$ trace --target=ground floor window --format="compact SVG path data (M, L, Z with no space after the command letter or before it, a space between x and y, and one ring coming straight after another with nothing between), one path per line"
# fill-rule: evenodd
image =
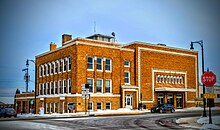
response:
M158 93L158 104L160 104L164 103L164 93Z
M103 103L99 102L97 104L97 110L102 110L102 104Z
M108 102L106 104L106 110L111 110L111 104L112 103Z

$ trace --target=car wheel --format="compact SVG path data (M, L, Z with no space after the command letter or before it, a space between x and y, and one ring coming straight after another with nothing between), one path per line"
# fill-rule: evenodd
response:
M163 113L162 109L158 112Z
M17 115L13 116L16 117L17 117Z
M151 113L154 113L154 110L151 110Z
M174 111L174 109L171 109L170 112L173 113Z

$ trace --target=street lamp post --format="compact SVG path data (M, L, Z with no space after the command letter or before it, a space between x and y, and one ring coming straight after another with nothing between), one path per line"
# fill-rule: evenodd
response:
M191 45L190 49L193 50L194 49L193 44L196 43L200 45L202 50L202 72L204 75L204 53L203 44L203 40L199 40L201 41L196 41L192 42L191 40L191 44L189 45ZM204 108L203 113L203 117L207 117L206 112L205 105L206 107L206 99L204 98L205 90L205 86L203 82L203 106Z
M36 89L37 85L37 79L36 81L37 77L37 73L36 72L37 68L36 64L34 60L28 60L27 58L26 64L27 68L29 65L29 61L33 62L35 65L35 89L34 93L35 91L34 97L35 95L34 99L35 97L34 105L34 110L35 108L34 113L35 115L36 113L36 91L37 87Z

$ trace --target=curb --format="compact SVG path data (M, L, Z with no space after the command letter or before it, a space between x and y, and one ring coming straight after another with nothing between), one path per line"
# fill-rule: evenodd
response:
M114 116L127 115L138 115L145 114L145 112L117 112L115 113L107 113L93 114L96 116Z

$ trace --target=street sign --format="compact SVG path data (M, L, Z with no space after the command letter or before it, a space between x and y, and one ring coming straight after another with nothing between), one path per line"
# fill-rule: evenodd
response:
M209 71L207 72L205 72L202 76L202 82L203 82L205 86L210 87L212 87L216 82L216 76L213 72Z
M205 93L207 94L214 93L214 87L205 87Z
M216 97L216 95L212 93L208 93L210 94L204 94L204 98L211 99L217 98Z

